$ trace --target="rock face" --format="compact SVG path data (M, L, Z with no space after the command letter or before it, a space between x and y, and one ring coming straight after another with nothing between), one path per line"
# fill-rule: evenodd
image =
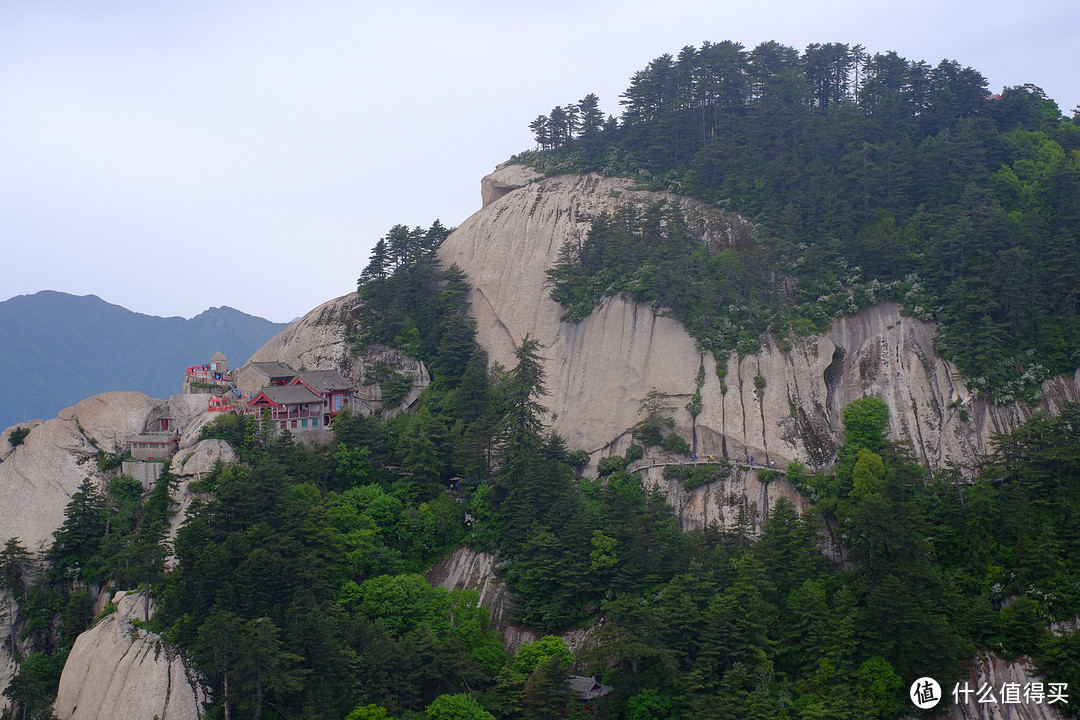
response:
M238 456L231 446L223 440L217 439L207 439L199 442L193 446L176 454L173 459L171 466L171 472L175 475L182 477L187 476L197 476L211 472L219 461L226 465L234 463L238 460Z
M760 532L771 510L781 498L789 499L800 515L809 505L787 479L777 477L767 483L760 482L757 471L735 467L728 477L690 491L685 490L679 481L663 478L663 466L653 466L641 470L642 483L646 488L656 486L662 491L684 530L707 529L713 522L728 528L736 527L742 522L747 529L755 533Z
M175 394L169 397L167 404L167 410L175 425L182 429L186 435L187 429L200 423L204 416L208 415L207 410L207 395Z
M459 547L450 556L440 561L428 571L427 578L432 585L450 590L468 589L477 591L480 596L479 601L481 605L488 609L492 625L496 629L502 630L508 625L509 609L513 599L511 593L495 576L495 556L485 552L477 552L471 548Z
M118 609L77 638L61 676L55 711L60 720L146 720L155 716L163 720L200 720L206 694L193 669L178 650L168 645L157 635L135 627L130 621L142 618L143 600L142 594L127 594L120 592L114 599Z
M509 611L513 601L513 594L496 577L495 567L496 559L494 555L459 546L451 555L434 565L426 574L428 580L434 587L443 587L448 590L469 589L479 592L479 603L488 610L493 628L501 632L504 646L511 655L515 654L523 643L536 641L541 637L534 630L509 622ZM572 652L578 654L588 645L591 628L577 628L561 635Z
M85 399L73 406L60 411L59 418L63 420L75 420L81 432L94 441L104 452L115 453L121 451L124 447L128 437L142 432L148 416L160 402L140 392L109 392Z
M53 531L63 523L65 507L85 477L99 478L96 458L97 450L80 430L75 419L54 418L34 428L18 448L0 466L0 543L16 536L27 549L36 550L39 546L51 544Z
M10 435L13 430L22 429L30 430L42 423L40 419L27 422L18 423L7 428L0 434L0 462L4 461L13 452L15 448L10 442Z
M0 543L16 536L31 550L52 543L52 532L62 524L67 503L82 481L88 477L101 483L103 479L96 462L98 449L112 453L123 451L128 437L142 432L151 413L161 408L163 403L138 392L110 392L88 398L60 412L60 416L33 427L20 446L14 449L0 465ZM169 412L189 422L194 422L194 411L184 407L173 408L170 399Z
M715 211L685 198L633 190L628 180L592 175L534 179L519 167L507 165L483 180L485 207L465 221L439 248L440 260L462 267L472 287L472 311L478 323L478 341L492 360L513 367L515 347L526 334L542 342L550 424L574 448L586 449L598 456L621 452L628 443L627 432L639 419L639 402L652 388L669 396L679 434L691 441L698 455L753 455L759 463L773 461L780 468L794 458L814 466L829 463L842 439L841 411L849 401L877 394L890 406L893 438L908 444L918 458L932 468L973 461L994 432L1009 430L1035 412L1025 406L989 407L955 380L955 369L932 350L933 324L901 316L897 305L882 305L837 321L826 335L784 343L767 339L759 354L719 358L727 373L721 380L712 354L703 354L677 320L659 316L625 296L608 297L590 316L576 325L559 321L563 309L550 298L545 275L565 242L581 243L595 214L627 202L676 201L682 206L691 226L712 249L746 243L751 229L747 221ZM1054 411L1066 400L1080 399L1078 377L1056 379L1044 385L1044 408ZM701 368L703 412L695 419L683 407L693 395Z
M372 384L364 378L368 370L382 364L397 372L414 377L414 386L399 407L383 414L388 417L403 408L408 408L430 383L430 376L424 364L396 349L378 345L368 348L362 355L353 355L348 338L356 332L362 302L355 292L324 303L290 325L256 352L250 360L254 362L278 361L286 363L298 370L335 369L357 384L357 399L362 409L369 413L382 407L381 389L377 383Z

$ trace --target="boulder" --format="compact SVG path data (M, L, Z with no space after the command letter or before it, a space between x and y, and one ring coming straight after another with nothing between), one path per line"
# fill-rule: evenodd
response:
M32 429L43 422L40 418L22 423L18 423L7 428L0 434L0 462L4 461L14 451L15 447L10 442L10 436L11 432L17 429Z
M144 599L141 593L118 592L113 600L118 609L77 638L62 672L54 710L60 720L145 720L156 717L166 720L201 720L207 694L197 674L182 652L164 642L160 636L131 624L143 617Z
M126 447L128 438L143 432L148 416L161 403L140 392L128 391L114 391L93 396L59 412L59 418L63 420L74 420L82 433L95 442L99 448L108 453L122 452Z
M200 419L207 411L207 395L176 394L169 397L167 405L168 414L172 417L174 425L182 431Z
M239 459L236 453L226 441L218 439L210 439L201 441L184 451L179 452L174 456L171 467L171 472L175 475L181 477L198 477L203 474L211 472L218 461L228 465L234 463Z

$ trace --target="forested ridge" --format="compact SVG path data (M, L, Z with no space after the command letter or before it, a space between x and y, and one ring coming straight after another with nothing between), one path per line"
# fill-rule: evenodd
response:
M357 332L358 345L384 336L408 344L431 364L434 379L414 410L388 419L344 414L334 423L332 443L310 449L236 416L223 417L203 432L237 448L242 462L217 469L192 488L204 494L173 543L177 566L166 573L169 474L145 498L131 479L120 477L101 490L88 481L73 498L53 544L41 559L12 539L0 553L0 575L9 594L5 619L34 645L5 694L14 704L3 717L44 717L74 636L89 625L93 593L103 585L151 592L160 607L149 625L188 652L212 689L210 718L476 718L535 719L583 715L564 682L574 665L615 688L595 705L597 717L665 720L711 718L889 718L910 711L905 689L916 676L931 675L948 684L980 647L1008 656L1030 652L1048 680L1080 688L1080 633L1050 634L1048 624L1080 613L1080 407L1068 406L1057 418L1038 417L998 443L974 478L927 472L887 439L888 409L876 397L856 401L843 412L847 438L834 473L816 474L795 462L783 472L814 505L801 517L787 500L776 504L757 538L748 524L683 533L661 494L623 468L651 445L678 446L663 397L648 395L627 457L601 463L601 478L581 474L588 458L548 431L540 403L546 389L535 339L522 338L513 368L487 367L465 308L466 283L455 268L440 269L433 255L446 230L433 230L393 228L398 248L370 265L360 282L373 335ZM500 575L516 595L513 618L545 634L592 626L590 646L575 659L560 638L549 635L508 657L475 592L433 589L420 573L461 544L497 554ZM717 475L682 477L688 488ZM766 483L779 472L759 471Z
M620 100L622 115L604 119L595 95L555 109L531 123L538 149L514 158L551 174L589 171L636 177L644 188L685 194L752 218L757 225L754 244L710 255L684 231L639 208L598 217L585 243L568 247L553 275L553 297L568 307L566 319L578 319L606 294L625 291L678 317L705 348L716 353L752 350L763 332L809 334L822 331L833 318L879 302L900 301L908 314L938 321L940 353L956 363L969 386L999 402L1033 398L1039 382L1055 373L1072 373L1080 363L1080 114L1068 119L1036 84L1009 87L992 94L979 71L947 59L935 65L841 43L811 44L803 52L769 41L749 51L736 42L719 42L658 57L634 74Z

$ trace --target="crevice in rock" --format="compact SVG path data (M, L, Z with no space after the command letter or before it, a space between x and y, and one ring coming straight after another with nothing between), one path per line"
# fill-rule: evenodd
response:
M170 702L172 689L173 651L167 646L165 647L166 659L166 683L165 694L160 720L167 720L167 713Z
M737 374L738 392L741 415L742 423L742 431L741 436L743 440L744 449L742 451L744 455L748 454L748 448L746 444L747 436L746 413L743 383L741 356L737 361Z
M473 303L478 299L482 300L490 312L497 327L503 331L513 347L517 348L517 343L513 337L509 330L499 317L494 307L480 288L474 288L473 295Z
M922 432L922 423L919 416L918 404L913 394L909 393L909 398L915 422L915 433L918 445L918 449L923 464L927 469L930 474L930 478L933 479L933 471L927 455L925 443Z
M762 446L764 453L764 467L769 467L769 459L768 444L766 430L767 426L764 413L764 396L765 388L763 387L756 391L761 422L761 428ZM761 376L760 363L760 354L756 358L756 376Z

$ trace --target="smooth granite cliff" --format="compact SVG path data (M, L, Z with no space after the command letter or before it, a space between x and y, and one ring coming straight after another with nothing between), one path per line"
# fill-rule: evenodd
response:
M714 251L745 241L752 229L748 221L685 198L635 190L630 180L589 174L543 178L520 166L505 166L481 182L485 206L460 225L438 249L441 262L461 266L473 288L471 298L480 344L493 360L512 367L514 350L525 335L541 341L548 395L544 400L552 427L573 447L601 455L621 453L629 442L628 430L639 420L640 401L651 389L669 395L679 433L693 444L698 456L754 456L759 464L774 462L779 468L796 459L813 466L831 463L843 438L841 411L851 401L871 394L889 404L892 436L908 445L918 459L932 469L972 463L978 454L988 450L991 434L1010 430L1040 409L1056 410L1064 401L1080 399L1080 374L1045 382L1042 406L991 406L968 391L952 366L933 351L934 324L903 316L896 304L876 306L837 320L824 335L792 339L765 338L760 353L718 358L727 370L720 379L712 353L702 353L680 323L622 295L606 298L592 314L577 324L559 321L563 308L550 298L545 271L552 267L564 242L581 243L594 216L624 203L663 200L679 203L701 240ZM703 368L702 411L695 420L684 407L694 393Z

